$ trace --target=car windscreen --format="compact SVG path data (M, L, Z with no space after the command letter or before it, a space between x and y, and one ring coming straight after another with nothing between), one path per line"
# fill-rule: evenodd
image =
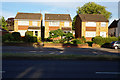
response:
M110 44L114 44L116 42L114 41Z
M117 44L120 44L120 41L118 41Z

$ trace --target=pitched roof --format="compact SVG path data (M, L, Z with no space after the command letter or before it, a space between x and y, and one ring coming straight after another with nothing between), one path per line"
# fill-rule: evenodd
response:
M16 17L14 18L17 19L29 19L40 20L42 15L41 13L17 13Z
M70 15L71 14L45 14L45 20L63 20L72 21Z
M117 24L119 20L114 20L110 25L108 28L116 28L117 26Z
M108 22L108 20L101 14L79 14L79 18L80 17L82 21L89 21L102 22Z

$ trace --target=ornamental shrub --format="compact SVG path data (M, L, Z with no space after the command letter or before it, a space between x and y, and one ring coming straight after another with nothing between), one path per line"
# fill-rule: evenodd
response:
M13 40L16 41L20 41L21 40L21 36L19 32L13 32L12 35L14 38Z
M73 44L82 44L82 40L80 39L74 39L72 40Z
M24 41L30 43L37 42L38 41L37 37L33 36L33 32L31 31L27 31L25 34Z
M31 31L27 31L25 34L25 36L33 36L33 32Z

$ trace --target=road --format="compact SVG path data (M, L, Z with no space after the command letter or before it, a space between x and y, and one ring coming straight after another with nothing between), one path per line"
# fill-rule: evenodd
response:
M102 47L100 51L100 49L90 48L41 48L27 47L13 46L3 46L2 49L2 53L27 53L31 54L29 53L42 54L73 54L80 55L78 54L83 55L105 55L103 54L112 55L120 55L120 48L119 50L109 49L103 50ZM111 51L109 50L113 51L115 51L113 52L109 52ZM118 53L115 52L116 50Z
M120 67L119 62L115 61L79 61L63 60L3 60L3 78L116 78L120 78ZM104 79L100 79L102 80Z

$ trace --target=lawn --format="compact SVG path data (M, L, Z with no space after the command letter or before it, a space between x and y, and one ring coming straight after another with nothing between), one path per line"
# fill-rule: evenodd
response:
M26 59L39 60L120 60L120 57L115 55L67 55L63 54L65 55L61 54L62 55L58 54L46 54L44 55L32 53L31 54L25 53L20 54L22 53L19 54L18 52L18 54L14 53L3 53L2 56L3 59L24 59L22 60Z

